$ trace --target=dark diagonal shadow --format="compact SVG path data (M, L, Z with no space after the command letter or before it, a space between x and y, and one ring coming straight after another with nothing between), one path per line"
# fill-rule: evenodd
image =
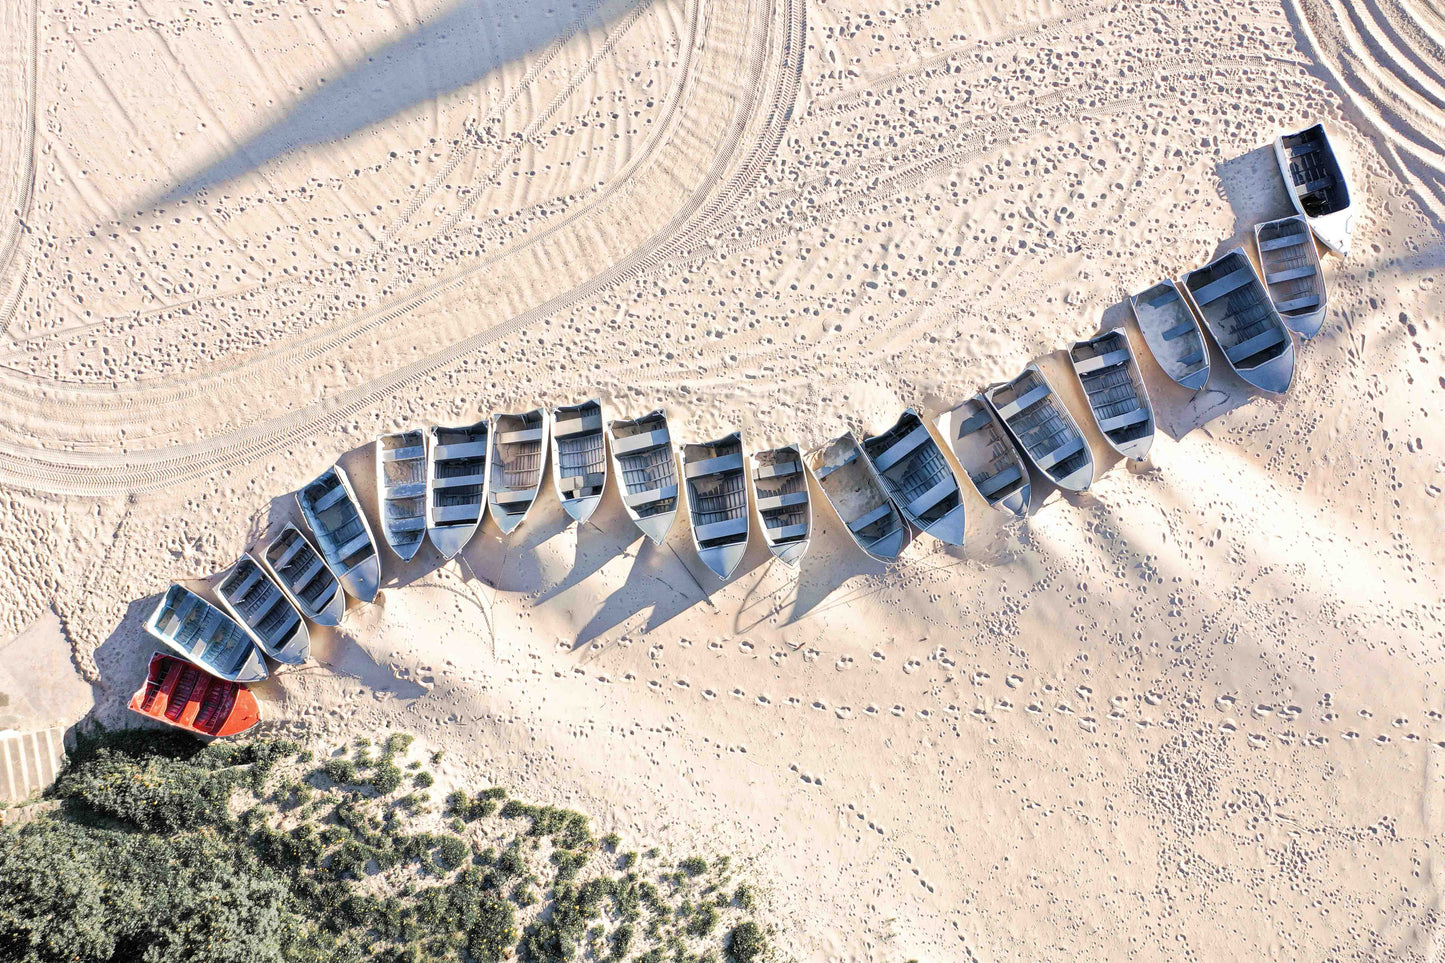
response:
M590 24L605 23L629 9L638 0L559 0L547 3L518 3L511 0L460 0L455 6L404 36L381 47L344 69L340 77L315 79L315 89L226 155L217 158L148 206L179 200L254 170L289 152L340 139L380 122L416 104L471 85L506 64L575 34Z

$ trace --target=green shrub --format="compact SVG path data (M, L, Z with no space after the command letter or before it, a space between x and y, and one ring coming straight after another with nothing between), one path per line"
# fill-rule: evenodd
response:
M471 847L464 841L454 836L448 836L443 838L437 847L434 860L446 873L459 868L471 855Z
M375 768L371 780L372 787L381 795L388 795L396 790L400 786L402 779L402 771L390 762L383 762Z
M764 957L768 951L763 933L756 923L751 920L746 920L735 927L729 936L727 943L727 949L732 959L739 963L751 963Z
M430 788L434 783L434 778L429 772L419 772L413 776L412 782L414 787L421 789Z
M356 765L343 757L332 757L323 766L323 771L336 785L347 785L355 782L357 775Z
M690 877L696 877L706 872L708 867L707 861L701 857L697 856L693 856L685 859L678 864L679 869Z
M718 922L719 915L715 907L708 903L703 903L693 912L687 926L687 932L691 935L697 937L705 936L711 932Z

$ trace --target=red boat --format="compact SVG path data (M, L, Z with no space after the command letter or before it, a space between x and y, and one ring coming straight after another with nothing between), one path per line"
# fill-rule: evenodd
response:
M147 681L134 695L129 704L130 710L202 736L232 736L247 731L260 721L260 710L255 698L246 685L218 678L190 663L170 655L155 653L151 659Z

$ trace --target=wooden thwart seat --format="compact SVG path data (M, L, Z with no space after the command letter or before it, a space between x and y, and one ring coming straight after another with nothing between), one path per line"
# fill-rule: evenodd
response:
M1148 413L1142 408L1137 408L1130 411L1102 420L1099 425L1101 431L1107 434L1114 431L1147 421L1149 417Z
M685 476L690 479L732 471L741 471L743 467L743 456L740 452L718 456L691 463L685 465Z
M1307 277L1317 274L1314 265L1306 265L1265 275L1268 284L1276 284Z
M425 482L416 482L397 485L388 488L384 496L388 500L397 500L421 497L425 494L426 488Z
M1039 467L1046 471L1068 458L1082 450L1084 446L1082 439L1074 438L1037 459Z
M425 515L417 515L392 519L388 521L388 527L395 532L422 531L425 527Z
M933 487L910 502L907 507L907 514L917 518L936 505L951 493L955 491L957 487L954 478L949 474L936 483Z
M968 435L984 427L991 421L989 412L982 407L960 425L958 431L959 438Z
M1109 367L1126 363L1129 359L1129 352L1124 349L1119 349L1079 362L1075 364L1076 371L1082 377L1102 370Z
M757 498L757 508L761 512L797 505L807 504L809 496L806 490L784 494Z
M370 545L370 538L366 532L362 531L338 550L337 554L340 559L345 559L349 557L360 548Z
M399 448L383 450L383 461L390 462L423 458L425 454L424 446L417 445Z
M344 486L338 483L313 503L315 512L320 513L334 506L347 496Z
M435 462L471 458L481 459L486 457L488 448L488 441L482 441L461 442L436 446L433 453Z
M560 438L602 430L602 418L600 413L593 413L571 415L565 418L559 418L555 424L555 436Z
M1159 294L1145 303L1152 308L1159 308L1173 301L1178 300L1180 297L1176 289L1171 286L1166 286Z
M1204 285L1194 292L1195 301L1201 305L1210 303L1249 283L1255 276L1252 267L1244 266L1223 277Z
M801 464L796 461L787 461L759 467L755 474L755 478L759 480L790 476L801 471Z
M432 517L435 523L441 524L470 523L474 522L480 517L480 505L474 504L433 507Z
M1238 363L1274 346L1285 340L1286 336L1277 328L1272 327L1240 344L1226 350L1226 354L1232 362Z
M1188 334L1195 330L1195 326L1192 320L1186 320L1166 330L1163 334L1164 341L1171 341Z
M875 463L878 471L882 472L886 471L929 440L929 434L926 427L920 424L911 431L903 438L895 443L876 459Z
M665 428L616 439L614 447L614 453L619 456L638 452L652 448L670 444L670 435Z
M497 443L504 444L523 443L541 441L543 436L543 429L539 427L499 433L497 437Z
M699 526L695 530L695 536L699 542L706 542L746 533L748 529L748 518L744 516L720 521Z
M809 525L805 522L791 525L767 528L767 534L775 542L789 541L808 536Z
M637 508L651 505L669 498L675 498L678 492L677 485L671 484L657 489L629 494L624 496L624 502L628 507Z
M434 479L432 484L435 489L443 489L468 485L483 485L485 480L485 474L481 472L469 475L445 477L438 477Z
M1259 248L1263 253L1290 247L1300 246L1306 243L1308 235L1304 233L1294 233L1259 242Z
M244 579L236 586L228 586L226 590L228 595L236 599L243 598L252 587L262 578L262 574L258 566L251 565Z
M587 473L560 479L560 486L563 491L576 491L583 488L600 487L605 483L606 476L605 472L596 472L594 473Z
M1276 309L1282 313L1286 313L1306 308L1312 308L1318 305L1320 300L1318 295L1310 293L1275 304Z
M1051 393L1047 384L1039 384L1025 394L998 408L998 415L1005 421L1009 421L1028 408L1044 400Z
M522 491L511 490L493 492L493 498L498 504L505 505L524 503L530 503L535 497L535 491L531 488Z
M1333 183L1332 178L1324 177L1301 184L1294 185L1294 190L1297 195L1303 196L1328 187Z
M1022 475L1017 465L1011 465L1003 470L987 477L978 487L980 494L987 498L993 495L1019 479Z
M869 512L848 524L849 529L855 533L859 532L889 515L892 510L892 506L887 501Z

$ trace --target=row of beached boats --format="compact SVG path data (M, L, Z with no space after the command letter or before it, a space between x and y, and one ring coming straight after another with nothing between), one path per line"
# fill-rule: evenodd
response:
M910 407L884 432L859 439L849 432L808 453L796 445L748 452L739 431L710 442L676 445L664 412L608 421L600 401L496 416L463 426L438 426L384 435L374 443L378 516L387 546L401 560L413 559L427 539L446 560L459 555L489 513L505 537L522 524L538 497L550 461L552 483L565 512L580 525L588 523L613 479L629 517L647 538L661 545L685 503L699 559L721 580L737 571L755 527L775 559L796 566L808 549L815 524L810 477L861 550L884 563L898 557L911 529L960 546L965 528L964 496L949 453L987 504L1001 511L1024 516L1031 502L1030 465L1061 490L1085 491L1095 478L1095 458L1078 422L1039 366L1030 363L1016 379L993 385L933 420L938 434ZM267 677L266 657L287 665L306 661L311 646L307 622L334 627L344 617L346 596L373 602L381 583L381 559L368 517L345 470L336 464L295 494L311 538L293 523L238 561L216 584L217 606L181 585L171 585L145 625L151 634L188 661L157 653L132 709L205 735L228 735L260 718L245 683ZM1342 255L1348 250L1352 211L1346 177L1322 125L1278 138L1276 157L1299 214L1255 226L1259 270L1240 247L1175 281L1163 280L1130 299L1141 334L1162 371L1181 386L1198 391L1210 377L1207 329L1232 371L1261 391L1281 393L1292 383L1295 335L1307 340L1320 330L1327 298L1315 239ZM1072 345L1068 356L1095 423L1108 445L1125 458L1145 459L1155 434L1155 415L1129 336L1117 328Z

